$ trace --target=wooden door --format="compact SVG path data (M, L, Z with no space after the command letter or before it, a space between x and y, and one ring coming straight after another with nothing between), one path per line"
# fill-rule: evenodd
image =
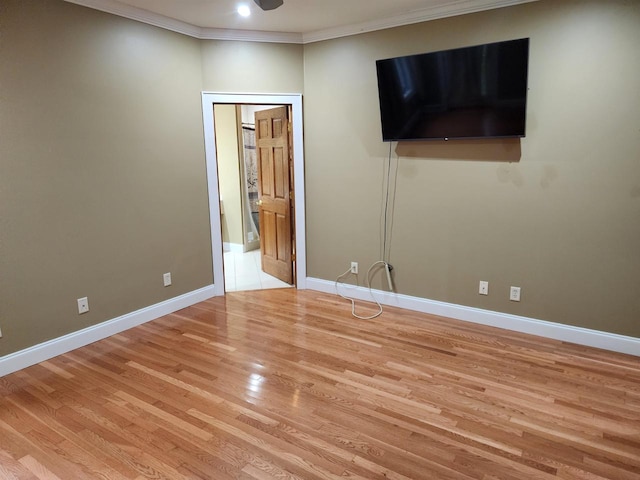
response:
M255 127L258 174L259 214L262 270L267 273L289 284L293 284L293 262L291 168L288 110L286 106L255 112Z

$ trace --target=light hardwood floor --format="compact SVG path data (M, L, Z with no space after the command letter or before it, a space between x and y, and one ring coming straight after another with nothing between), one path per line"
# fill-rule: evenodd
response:
M640 359L501 330L390 308L376 320L364 321L351 318L349 305L339 298L315 292L287 289L231 293L202 303L0 379L0 479L8 479L312 479L587 479L638 480L640 476Z

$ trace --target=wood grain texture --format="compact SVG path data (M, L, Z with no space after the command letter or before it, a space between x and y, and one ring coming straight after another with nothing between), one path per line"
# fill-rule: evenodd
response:
M292 150L290 146L291 137L289 133L288 107L283 106L255 112L256 132L256 149L258 165L258 183L261 260L262 270L288 284L293 284L293 241L292 237L293 225L293 211L292 194L293 177L290 173L290 167L293 163Z
M392 308L373 321L355 320L343 299L321 293L288 289L232 293L207 301L0 379L0 479L244 479L248 480L283 479L551 479L628 480L640 478L640 358Z

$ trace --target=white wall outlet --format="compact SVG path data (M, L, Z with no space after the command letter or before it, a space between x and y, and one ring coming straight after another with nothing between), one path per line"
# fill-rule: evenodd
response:
M351 262L351 266L350 270L352 274L358 274L358 262Z
M479 294L482 295L488 295L489 284L488 281L480 281L479 284Z
M509 297L511 301L519 302L520 301L521 287L511 286L510 289L510 297Z
M172 285L171 273L169 272L163 274L163 282L165 287Z
M89 310L88 297L84 297L77 299L78 311L78 313L81 314L88 312Z

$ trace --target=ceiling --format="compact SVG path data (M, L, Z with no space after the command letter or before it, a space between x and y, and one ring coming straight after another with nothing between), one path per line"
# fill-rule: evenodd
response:
M65 0L71 2L133 19L203 39L229 39L297 43L306 43L430 20L509 6L537 0L284 0L284 4L276 10L263 11L251 0ZM249 18L240 17L235 11L242 2L250 7L252 14Z

